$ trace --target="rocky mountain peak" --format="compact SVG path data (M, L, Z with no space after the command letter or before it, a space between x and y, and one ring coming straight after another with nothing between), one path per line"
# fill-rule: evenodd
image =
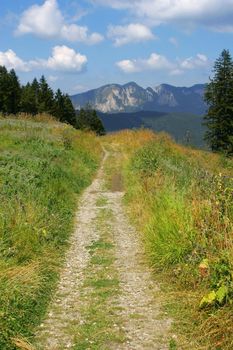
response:
M167 84L163 84L153 87L149 87L145 89L134 82L130 82L123 85L115 84L109 84L94 90L87 91L87 92L71 96L72 101L76 109L85 106L86 103L91 103L92 106L99 111L106 113L129 112L144 110L151 111L174 112L188 112L201 115L205 110L205 105L203 99L204 85L201 84L195 85L189 88L185 87L177 87Z

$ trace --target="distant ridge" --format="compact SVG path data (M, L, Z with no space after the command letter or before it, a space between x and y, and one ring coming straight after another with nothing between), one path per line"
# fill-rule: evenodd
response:
M205 84L198 84L191 87L176 87L168 84L164 84L154 87L143 88L134 82L130 82L124 85L114 84L110 84L82 93L71 96L71 99L75 109L79 109L89 103L97 110L104 113L134 112L139 111L153 111L169 113L172 112L177 112L190 113L198 115L203 115L207 109L203 99Z

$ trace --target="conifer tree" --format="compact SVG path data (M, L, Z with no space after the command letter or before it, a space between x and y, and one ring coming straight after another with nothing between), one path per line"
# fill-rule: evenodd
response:
M0 66L0 111L3 113L7 113L7 94L8 86L9 82L7 69L3 66Z
M97 135L103 135L105 134L105 130L103 125L95 110L90 107L92 106L88 105L84 108L86 109L82 108L81 109L78 114L77 121L77 128L83 130L88 130L96 132Z
M14 70L12 70L8 73L7 69L4 67L0 67L0 111L5 114L14 114L18 112L19 110L20 97L21 93L21 89L19 81L17 76Z
M62 94L61 90L59 89L58 89L55 95L55 109L54 114L56 118L62 122L66 122L74 126L76 126L76 115L75 110L73 106L69 96L66 94Z
M22 112L34 115L38 112L36 99L35 92L31 84L27 82L26 86L23 86L22 89L20 105L20 108L21 112Z
M205 124L208 128L205 138L213 151L221 151L229 154L233 154L233 62L230 54L228 50L223 50L220 56L216 61L214 67L214 76L207 85L205 93L205 100L208 106L208 111L204 118Z
M8 102L7 113L11 114L15 114L19 112L20 106L21 91L21 87L19 81L19 80L13 68L8 74L9 82L8 89L9 93L8 98Z
M64 94L66 95L63 95L64 103L64 109L63 113L65 121L72 125L76 127L76 122L77 118L76 117L76 113L70 98L68 94Z
M52 115L54 112L54 95L52 90L49 86L44 76L42 74L42 76L39 83L38 102L38 113L48 113Z

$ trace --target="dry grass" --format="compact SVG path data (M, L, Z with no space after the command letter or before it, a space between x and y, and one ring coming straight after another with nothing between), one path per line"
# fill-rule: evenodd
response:
M13 338L12 341L13 343L18 349L23 350L36 350L35 347L32 346L29 342L24 339L20 338Z
M5 120L14 120L29 121L38 122L51 123L55 124L54 123L60 124L55 117L46 113L42 113L32 116L31 114L23 113L19 113L16 115L9 115L5 116L0 114L0 119Z

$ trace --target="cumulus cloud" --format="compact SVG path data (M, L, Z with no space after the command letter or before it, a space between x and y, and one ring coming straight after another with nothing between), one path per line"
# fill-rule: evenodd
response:
M116 63L116 64L123 72L127 73L140 72L146 70L171 70L175 68L174 64L169 61L165 56L157 54L158 53L152 53L147 59L143 59L123 60Z
M47 60L43 59L39 59L27 61L23 61L22 59L18 57L14 51L10 50L4 52L0 52L0 65L4 65L9 69L13 69L26 72L36 69L47 69L57 71L72 72L76 73L81 72L84 70L87 63L87 57L66 46L57 46L52 49L52 54Z
M202 25L218 31L226 32L233 32L232 20L233 12L233 0L200 0L196 1L184 0L92 0L92 2L117 9L125 9L129 11L138 18L142 18L148 20L152 24L157 25L164 23L174 22L183 25L193 26L194 25Z
M156 53L152 53L148 58L144 59L138 58L140 59L128 59L117 62L116 64L120 70L121 70L125 73L131 73L140 72L148 70L165 70L171 75L178 75L183 74L185 70L189 70L207 68L210 66L210 62L206 55L198 54L194 57L190 57L180 61L177 60L173 62L164 56Z
M34 5L30 7L22 14L17 28L15 33L18 35L33 34L41 37L50 38L56 37L75 42L76 41L83 42L89 44L94 44L98 43L103 40L103 36L98 33L89 33L87 26L80 26L76 24L70 24L66 23L64 18L59 8L56 0L47 0L41 5Z
M133 23L123 26L109 26L108 31L108 37L114 41L114 45L117 46L121 46L132 42L133 43L141 42L151 40L156 38L148 27L142 24L137 23Z
M38 64L43 66L46 68L59 71L65 71L78 72L82 71L87 62L87 58L86 56L76 52L75 50L63 45L64 46L58 46L54 47L52 52L52 56L49 57L48 60L40 60L39 59Z
M30 69L26 61L25 63L21 58L19 58L13 50L10 49L2 53L0 50L0 64L1 66L5 66L8 69L15 69L21 71L26 72L30 71Z

